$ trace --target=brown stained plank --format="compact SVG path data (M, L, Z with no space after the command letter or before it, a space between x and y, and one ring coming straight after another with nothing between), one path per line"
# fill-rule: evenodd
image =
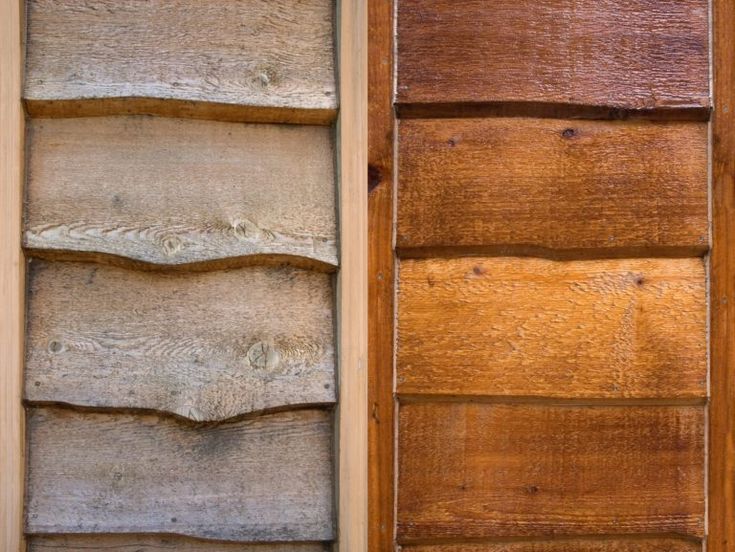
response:
M532 114L569 106L595 117L618 116L620 111L692 111L692 117L700 118L709 108L708 59L708 0L635 0L623 3L613 0L501 0L490 3L484 0L399 0L397 14L397 102L414 108L424 117L434 108L445 109L452 104L468 107L484 104L514 107L517 111Z
M332 516L332 426L330 413L314 410L275 414L231 424L194 428L186 427L172 419L146 415L80 413L57 409L31 409L28 419L29 451L26 531L31 534L88 533L167 533L223 540L254 541L317 541L333 539Z
M333 291L330 275L287 267L250 267L237 270L170 275L79 263L52 263L33 261L30 268L26 363L26 399L33 402L59 402L89 407L142 408L173 413L196 421L221 420L251 412L308 404L334 403Z
M66 535L62 536L35 536L30 539L29 552L168 552L172 551L181 552L328 552L332 548L326 544L248 544L213 542L173 536L127 535Z
M328 0L226 0L208 3L195 0L156 0L148 2L133 0L29 0L28 5L28 38L25 95L31 116L62 117L138 113L261 122L329 123L336 116L336 88L334 76L333 3Z
M639 256L658 255L702 255L708 248L707 125L700 123L615 122L506 118L502 119L406 120L400 123L397 249L405 256L425 256L463 251L493 254L531 254L559 257Z
M370 416L368 430L369 449L368 534L368 551L375 552L394 550L394 419L393 376L394 281L393 218L394 187L393 175L394 119L392 101L393 69L393 0L368 1L369 19L368 63L369 74L368 91L368 216L368 296L369 300L368 335L368 375Z
M292 263L332 270L337 264L333 147L329 129L322 127L241 124L141 117L40 120L29 122L29 154L24 246L39 253L55 252L61 256L104 254L155 265L187 265L225 260L230 263L263 262L262 258L291 259Z
M585 398L705 398L707 394L706 285L704 266L702 259L634 259L562 262L525 258L463 258L459 259L405 260L401 263L398 302L397 385L399 393L410 394L531 396L578 399Z
M579 407L569 406L432 403L402 405L399 418L398 535L399 542L424 539L455 539L592 535L674 534L698 539L704 535L704 407L695 406L613 406Z
M700 552L703 548L701 542L670 538L641 538L637 539L629 538L619 539L615 538L599 540L585 539L543 541L475 543L465 544L432 544L401 547L401 552Z

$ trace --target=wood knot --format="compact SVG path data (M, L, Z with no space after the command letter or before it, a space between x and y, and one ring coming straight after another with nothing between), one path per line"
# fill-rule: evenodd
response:
M162 241L162 247L163 251L166 256L172 256L179 252L182 246L182 242L178 237L174 236L166 236Z
M60 341L53 339L49 341L48 346L48 352L56 354L62 352L64 349L64 345Z
M562 136L565 138L569 139L574 137L577 135L577 131L575 129L571 128L566 128L566 129L562 131Z
M276 348L270 343L259 341L252 345L248 351L247 356L249 362L252 367L262 370L266 370L270 371L276 369L280 363L280 354Z

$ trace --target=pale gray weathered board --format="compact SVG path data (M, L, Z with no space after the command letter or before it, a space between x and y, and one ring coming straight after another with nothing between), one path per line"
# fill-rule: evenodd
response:
M32 260L29 268L26 361L26 399L32 402L57 402L90 407L143 408L169 412L197 421L222 420L250 412L298 405L334 403L335 399L334 370L333 288L331 275L287 266L277 267L256 266L224 271L166 274L136 271L112 266Z
M174 536L130 535L60 535L58 536L34 536L29 539L29 552L196 552L327 552L332 549L327 543L249 544L214 542Z
M83 413L62 409L31 409L28 414L29 451L27 491L27 531L32 534L95 533L156 533L177 534L223 540L254 541L320 541L333 539L332 514L332 426L330 413L318 410L305 410L261 416L253 420L192 429L171 418L146 415Z
M142 117L39 120L29 122L29 158L24 246L30 249L118 256L156 265L186 265L226 259L241 264L250 257L264 255L329 270L337 265L335 183L332 141L329 128L291 125L259 125Z

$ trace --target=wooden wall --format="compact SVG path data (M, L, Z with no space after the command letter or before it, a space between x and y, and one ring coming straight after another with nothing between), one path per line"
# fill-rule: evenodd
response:
M376 3L370 17L377 34L371 57L371 282L372 422L371 551L400 548L406 552L471 552L584 550L701 551L705 540L706 406L708 398L707 320L709 49L709 8L707 0L609 2L588 0L506 1L398 0Z
M315 552L328 549L336 535L334 503L335 306L334 275L339 267L333 121L337 113L334 34L335 6L331 0L107 1L28 0L24 98L28 114L23 246L28 256L25 398L27 409L26 531L30 550L171 550L253 552Z

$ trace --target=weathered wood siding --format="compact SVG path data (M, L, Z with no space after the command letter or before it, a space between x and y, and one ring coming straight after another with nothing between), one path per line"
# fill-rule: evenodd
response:
M335 437L336 367L335 274L339 268L334 120L337 112L334 39L335 4L332 0L118 1L27 0L26 106L29 113L23 247L29 255L25 384L27 415L26 531L31 552L53 550L267 552L317 552L331 549L335 533Z

